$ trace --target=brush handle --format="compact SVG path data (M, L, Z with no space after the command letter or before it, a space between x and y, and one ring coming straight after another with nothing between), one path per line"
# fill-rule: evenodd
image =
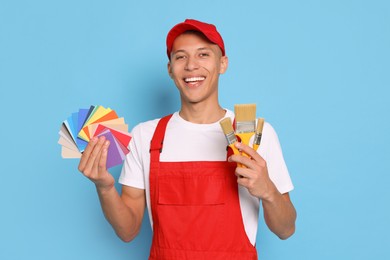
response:
M251 137L255 134L254 132L251 132L247 133L236 133L236 137L237 135L238 137L241 142L242 143L249 146L250 141ZM247 157L251 157L249 156L245 153L240 152L240 154L245 156Z
M262 134L260 133L261 134L256 133L255 136L253 144L253 149L257 151L257 150L260 145Z
M245 144L249 146L249 144L251 137L256 133L252 132L249 132L245 133L236 133L236 136L238 136L241 142L241 143Z
M228 145L232 150L235 155L238 155L242 153L235 147L234 143L229 145Z
M249 146L250 140L253 135L254 135L254 132L250 132L246 133L236 133L236 135L240 141L240 142ZM250 158L250 156L243 152L239 151L238 151L240 155ZM242 167L247 168L244 165L240 164L237 165L240 167Z
M249 157L247 154L241 152L235 147L234 143L229 145L228 145L232 150L235 155L243 155ZM239 167L243 167L246 168L245 166L240 163L237 163L238 168Z

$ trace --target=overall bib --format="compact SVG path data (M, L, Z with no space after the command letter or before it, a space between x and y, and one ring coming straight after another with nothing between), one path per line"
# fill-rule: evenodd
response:
M167 124L172 115L160 119L151 142L150 183L151 208L153 220L153 239L149 259L153 260L178 259L176 260L193 259L218 260L257 260L256 248L251 244L245 232L239 203L238 188L235 172L236 164L225 161L167 162L160 162L160 154L163 148L163 141Z

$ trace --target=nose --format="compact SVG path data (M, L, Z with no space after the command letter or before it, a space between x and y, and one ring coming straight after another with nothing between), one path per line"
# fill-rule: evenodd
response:
M185 68L185 70L190 71L192 71L198 69L199 66L195 57L188 57L186 61Z

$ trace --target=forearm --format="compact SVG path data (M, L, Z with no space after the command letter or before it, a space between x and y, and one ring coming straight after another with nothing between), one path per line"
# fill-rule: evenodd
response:
M267 225L271 231L277 235L280 239L286 239L292 235L295 231L296 212L294 207L289 198L288 194L281 195L276 189L273 194L266 200L263 199L262 202L264 213L264 217Z
M134 239L139 232L142 220L142 216L137 216L134 211L124 203L118 192L113 185L109 190L96 188L104 215L115 231L118 236L125 242L129 242Z

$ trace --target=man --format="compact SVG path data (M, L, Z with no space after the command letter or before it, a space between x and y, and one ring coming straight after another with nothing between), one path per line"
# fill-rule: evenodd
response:
M92 139L82 156L78 169L95 184L105 216L119 237L125 241L131 241L139 232L145 208L147 206L153 229L153 239L149 259L258 259L255 244L259 206L261 201L264 212L264 218L270 230L283 240L294 234L296 213L288 194L293 188L283 157L277 136L270 124L264 124L262 143L258 152L245 144L237 143L237 148L250 156L232 155L227 158L226 141L218 122L225 117L234 118L234 113L221 107L218 100L218 85L219 75L227 71L228 61L223 40L214 25L194 20L187 20L171 28L167 36L168 72L180 93L181 109L173 115L139 124L133 129L130 147L131 152L126 158L119 181L123 185L121 195L115 190L113 178L106 169L107 150L109 143L104 137ZM237 163L242 164L246 167L237 167Z

